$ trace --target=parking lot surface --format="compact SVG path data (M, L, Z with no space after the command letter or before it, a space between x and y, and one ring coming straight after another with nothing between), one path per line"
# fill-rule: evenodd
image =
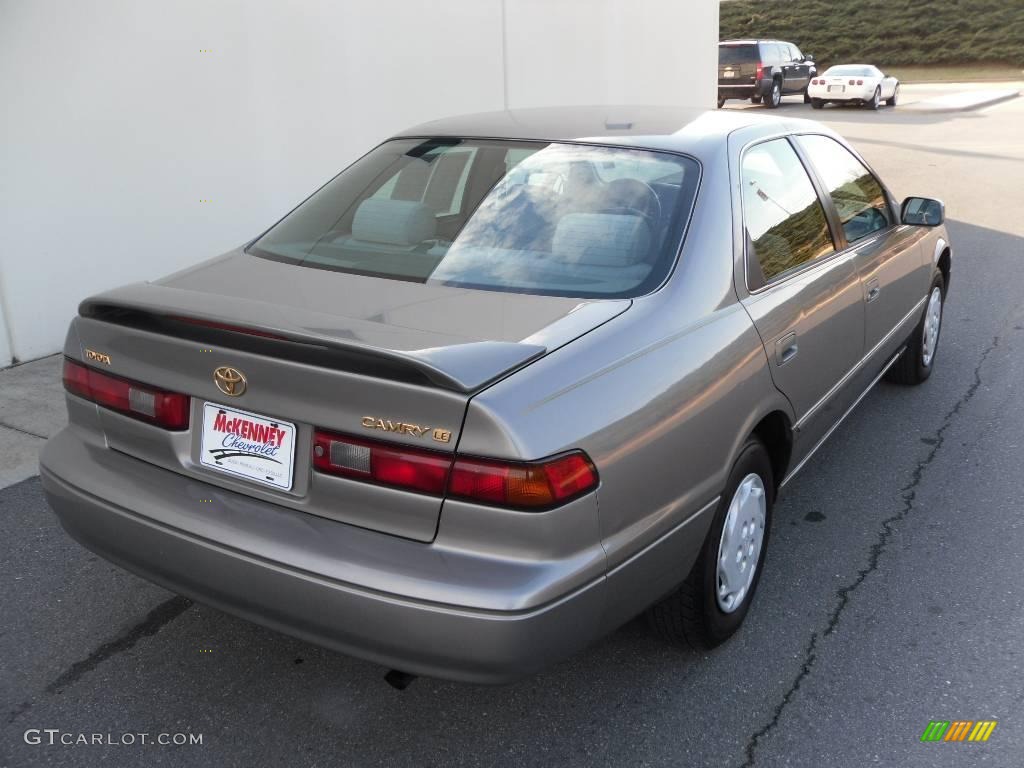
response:
M383 683L384 669L306 644L172 595L97 558L67 538L48 510L35 477L0 492L0 766L67 765L436 765L979 766L1017 766L1024 751L1024 472L1024 131L1024 99L976 111L944 114L828 108L817 112L789 97L777 113L823 120L852 140L900 198L915 193L944 198L954 247L953 273L935 374L919 389L880 384L787 489L778 506L758 598L739 636L707 655L681 651L658 642L638 620L559 666L514 685L491 689L420 678L401 693ZM203 744L71 744L25 743L30 728L121 739L124 734L201 734ZM998 720L987 743L920 743L930 720Z

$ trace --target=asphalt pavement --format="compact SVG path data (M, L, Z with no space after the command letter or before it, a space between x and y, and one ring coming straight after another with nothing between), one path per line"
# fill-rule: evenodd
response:
M420 678L402 693L383 683L383 670L191 603L122 571L84 550L62 533L32 477L0 493L0 766L116 764L120 765L671 766L1020 766L1024 752L1024 479L1020 460L1024 438L1024 131L1024 99L972 112L928 115L894 110L812 109L789 98L778 113L824 120L852 139L897 195L924 194L945 198L954 248L952 282L934 375L917 389L880 384L789 486L778 504L760 592L740 634L706 655L678 650L656 640L641 621L633 621L595 646L533 678L506 687L480 687ZM930 720L998 720L987 743L922 743L919 738ZM140 733L201 736L202 744L141 744ZM83 734L121 742L131 733L135 744L60 744Z

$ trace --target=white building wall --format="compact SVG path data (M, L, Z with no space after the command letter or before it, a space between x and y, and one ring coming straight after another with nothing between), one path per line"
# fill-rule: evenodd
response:
M0 0L0 231L4 236L0 256L0 366L57 352L79 301L89 294L131 281L152 279L231 248L259 233L324 181L391 132L428 119L461 112L564 103L680 103L714 105L718 0L449 0L427 3L410 0L268 2L248 0Z

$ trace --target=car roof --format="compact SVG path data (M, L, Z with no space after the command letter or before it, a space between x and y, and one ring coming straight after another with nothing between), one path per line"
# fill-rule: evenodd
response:
M776 39L767 39L759 38L757 39L732 39L719 41L719 45L752 45L760 43L770 43L793 44L787 41Z
M576 142L675 151L700 156L719 149L729 134L740 129L753 128L753 134L783 133L822 127L812 121L761 115L752 110L711 110L689 107L630 105L595 105L585 106L532 108L478 113L450 117L423 123L396 134L391 138L439 138L444 137Z

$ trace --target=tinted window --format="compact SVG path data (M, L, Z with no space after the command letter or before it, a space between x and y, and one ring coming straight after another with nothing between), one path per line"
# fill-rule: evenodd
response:
M696 190L699 169L691 159L654 151L550 143L449 139L411 139L386 142L345 170L252 245L252 254L302 266L396 279L495 290L581 297L622 297L638 295L659 285L671 267Z
M728 64L731 65L758 62L758 56L757 46L752 44L745 45L719 45L719 64L724 65Z
M884 229L893 223L893 216L885 192L877 180L859 160L843 146L831 138L818 135L807 135L799 139L826 186L839 215L847 242L854 242L876 231Z
M744 153L741 169L744 220L748 247L752 251L766 281L774 277L833 251L834 247L823 209L808 175L795 151L786 139L779 139L756 145ZM762 284L761 280L751 280L752 284Z
M789 46L791 56L794 61L800 61L803 57L801 52L794 44Z

